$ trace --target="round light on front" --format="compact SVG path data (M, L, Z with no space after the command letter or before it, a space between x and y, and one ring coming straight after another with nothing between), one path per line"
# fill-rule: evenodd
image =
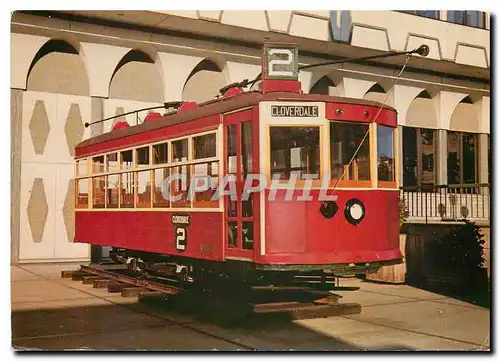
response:
M354 198L349 200L346 204L345 211L345 216L348 221L352 224L356 225L360 223L364 217L365 215L365 208L363 204L360 200Z
M355 204L351 206L350 211L351 217L356 220L360 220L363 216L364 215L364 211L361 205L359 204Z

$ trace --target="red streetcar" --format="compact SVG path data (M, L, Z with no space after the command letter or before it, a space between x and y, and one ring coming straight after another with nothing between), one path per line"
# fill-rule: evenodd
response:
M302 93L298 76L297 49L290 45L266 45L263 52L263 72L259 92L227 87L222 97L200 104L179 102L179 108L164 115L150 114L144 123L134 126L120 125L110 132L84 141L76 146L75 155L76 200L75 209L75 242L113 247L112 256L140 268L153 270L160 265L195 279L205 278L208 274L230 276L250 273L266 280L266 275L283 275L287 278L305 272L330 272L336 275L372 272L382 266L400 262L397 164L397 114L395 109L372 101Z

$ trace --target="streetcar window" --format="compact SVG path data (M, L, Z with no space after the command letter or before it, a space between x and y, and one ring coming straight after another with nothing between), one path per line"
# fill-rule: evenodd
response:
M104 156L100 155L102 156L97 156L92 158L92 161L93 167L92 167L94 175L96 173L101 173L105 171Z
M107 178L107 191L106 189L107 195L107 208L116 208L118 207L118 203L119 181L119 176L118 174L114 174L112 175L108 175Z
M216 156L216 133L199 136L193 138L194 158L195 159L208 158Z
M150 162L149 161L149 148L148 146L146 147L138 148L136 151L136 161L137 167L144 167L149 166Z
M237 156L236 135L237 133L236 124L232 124L227 127L227 170L228 174L236 174L237 168Z
M107 172L116 172L120 170L120 168L118 160L118 153L112 153L106 155L106 168Z
M254 241L253 234L253 222L243 222L242 232L242 236L243 242L242 248L248 250L253 250Z
M121 173L120 201L120 208L134 208L134 174L131 172Z
M153 170L154 184L153 203L153 207L170 207L169 201L164 192L165 191L164 186L165 188L165 181L169 176L170 173L168 168L161 168Z
M88 208L89 196L89 179L79 179L77 180L76 181L76 190L77 188L76 197L76 208Z
M218 200L211 200L218 186L218 175L219 171L218 166L218 162L211 162L209 163L202 163L193 165L193 182L197 182L195 184L197 189L204 189L208 187L208 189L204 191L197 191L193 196L194 200L193 205L195 207L199 207L218 208ZM204 182L210 182L207 184Z
M87 163L87 159L81 159L76 161L76 167L77 177L81 177L89 175L88 174Z
M368 132L370 125L364 124L330 122L330 129L331 178L334 180L349 180L353 181L370 180L370 141ZM359 146L360 147L357 153L355 153Z
M242 166L243 176L245 180L247 175L252 173L253 169L252 134L252 122L244 122L241 124L241 128L242 160ZM253 217L253 192L248 195L248 200L242 200L242 213L243 217Z
M188 197L188 192L190 184L190 166L185 165L181 166L176 166L171 168L171 177L169 185L169 190L171 198L171 205L173 208L178 207L183 208L187 207L191 207L191 203Z
M241 140L242 148L242 160L243 174L245 178L247 174L251 174L253 170L252 145L252 122L245 122L241 124L241 129L242 135L241 133L242 142Z
M128 151L124 151L120 152L121 160L121 169L124 170L130 170L132 169L133 159L133 154L132 150L126 150Z
M233 175L227 181L234 182L236 177L235 175L237 171L237 127L235 123L231 125L227 126L227 133L226 135L227 139L226 143L227 163L227 173ZM237 201L232 199L232 197L227 197L227 217L237 217L238 213Z
M173 141L172 144L172 152L173 162L187 161L188 159L188 141L187 139L183 139L181 140Z
M137 172L137 208L149 208L151 205L151 170Z
M395 173L394 166L395 168L394 145L394 128L386 126L381 125L377 125L377 156L378 178L379 181L386 181L395 182Z
M287 180L294 176L298 179L319 179L320 171L320 151L319 147L320 141L320 134L319 127L291 127L275 126L270 128L271 156L271 176L278 174L280 180Z
M227 233L228 239L228 247L230 248L234 248L238 247L238 231L237 222L235 221L230 221L232 222L228 222L228 235Z
M104 208L105 206L105 178L106 177L102 176L100 177L96 177L92 178L92 197L93 199L92 204L93 208Z
M161 164L168 163L168 144L166 141L165 143L157 144L153 145L153 164Z

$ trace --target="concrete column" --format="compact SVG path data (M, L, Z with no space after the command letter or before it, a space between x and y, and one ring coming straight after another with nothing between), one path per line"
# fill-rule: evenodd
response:
M443 129L436 130L436 139L435 137L436 144L436 185L446 185L448 181L447 178L447 159L448 155L447 150L447 131Z
M377 82L352 78L344 77L342 83L338 85L339 92L341 96L362 99L367 91Z
M11 264L17 263L19 259L20 231L20 205L21 183L21 170L22 148L22 110L23 90L11 89L11 196L12 194L11 203Z
M90 122L98 121L104 118L104 99L99 97L91 97L91 118ZM102 259L103 256L109 256L109 247L104 247L91 245L91 263L99 263ZM90 136L93 137L103 134L104 123L98 123L90 126Z
M90 95L93 96L108 97L109 91L109 87L112 76L119 62L132 48L124 47L93 43L81 42L80 45L80 55L86 67L90 88Z
M164 80L164 96L166 101L172 100L182 100L182 95L185 84L191 72L204 58L197 56L191 56L167 53L159 52L158 57L162 71Z
M488 134L479 134L478 137L478 183L489 183L488 176L488 170L490 166L488 163Z
M22 89L26 89L27 83L27 78L30 66L39 49L51 38L43 36L37 36L33 35L16 33L12 32L11 35L11 45L10 49L11 63L11 70L10 74L11 84L10 83L11 88Z
M91 122L100 120L104 118L104 105L103 98L97 97L91 97ZM104 127L104 123L101 122L90 126L90 136L93 137L102 134Z

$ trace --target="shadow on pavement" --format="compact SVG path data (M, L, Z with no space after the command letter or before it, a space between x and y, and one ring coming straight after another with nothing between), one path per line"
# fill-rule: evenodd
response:
M124 305L113 304L47 309L25 310L12 312L12 344L15 349L52 350L130 350L183 351L206 350L264 350L362 351L363 349L344 341L315 331L292 322L289 318L277 315L261 315L257 317L246 316L230 323L219 314L207 312L202 308L197 310L185 309L178 305L157 302L156 304L140 302ZM381 350L411 350L405 346L396 346L384 345Z

